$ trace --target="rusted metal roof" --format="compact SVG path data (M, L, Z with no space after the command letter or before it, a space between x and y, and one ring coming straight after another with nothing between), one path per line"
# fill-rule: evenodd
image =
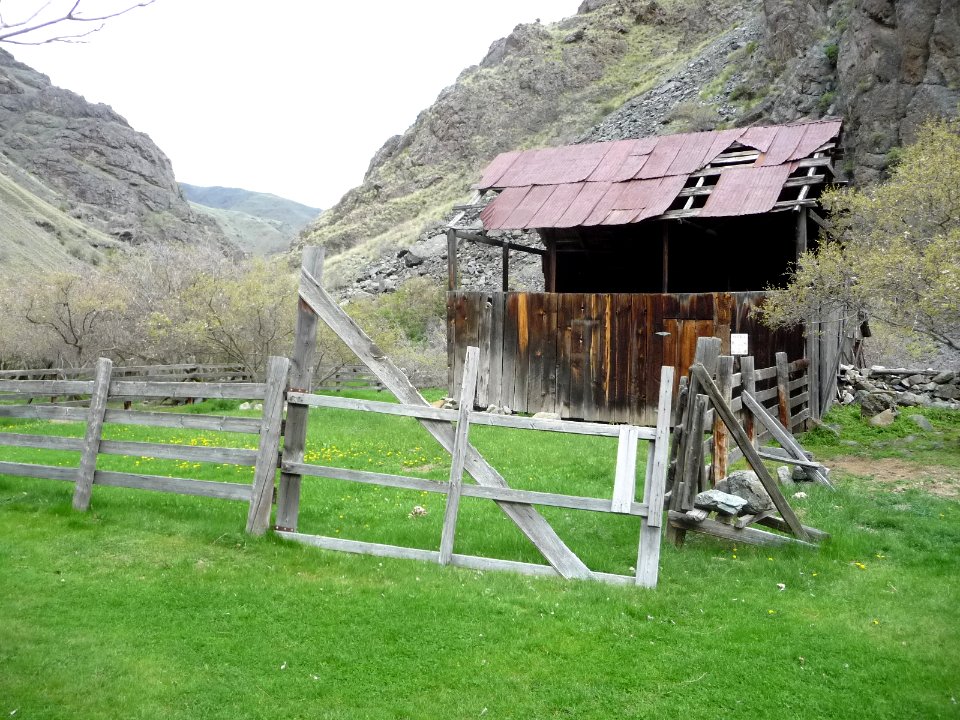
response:
M485 229L562 228L635 223L662 215L671 207L694 173L704 169L724 153L741 150L741 164L717 165L718 182L708 189L707 203L695 213L703 217L733 216L768 212L774 207L786 181L800 159L809 157L825 144L838 137L842 124L838 119L786 125L744 128L502 153L485 170L478 186L480 190L502 190L480 215Z

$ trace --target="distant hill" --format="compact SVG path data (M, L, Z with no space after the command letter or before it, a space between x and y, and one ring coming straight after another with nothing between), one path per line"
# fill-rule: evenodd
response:
M320 214L320 209L311 207L268 193L260 193L237 188L196 186L185 183L179 183L182 193L194 209L211 217L220 225L226 236L246 252L258 255L269 255L287 250L297 234Z

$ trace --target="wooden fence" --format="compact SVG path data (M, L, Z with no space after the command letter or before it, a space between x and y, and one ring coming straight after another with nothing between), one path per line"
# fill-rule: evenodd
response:
M277 461L288 360L284 358L270 358L266 383L212 383L114 379L112 363L105 358L97 362L92 380L0 380L0 391L23 401L39 397L74 395L89 396L89 407L74 407L51 404L0 404L0 417L82 422L86 424L84 438L73 438L0 432L0 445L80 452L79 466L71 467L0 461L0 474L74 482L73 506L81 511L88 508L94 484L132 488L249 502L247 531L263 532L269 512ZM249 466L255 467L253 485L100 470L96 469L97 458L103 454ZM233 432L259 436L258 450L110 440L102 438L103 424L133 425ZM254 399L264 402L261 419L126 410L107 408L107 400L119 398L182 398L200 396L210 398Z

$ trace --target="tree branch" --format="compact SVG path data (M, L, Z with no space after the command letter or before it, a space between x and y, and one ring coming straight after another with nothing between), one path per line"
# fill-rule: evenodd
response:
M82 42L81 38L87 37L103 28L106 21L126 14L136 9L152 5L156 0L143 0L111 13L96 15L83 15L80 6L84 0L75 0L69 10L48 19L40 19L52 4L53 0L49 0L22 21L6 22L0 16L0 43L23 45L38 45L56 42ZM40 33L44 30L58 26L70 28L73 23L101 23L96 27L80 32L67 31L53 36L36 39L23 37Z

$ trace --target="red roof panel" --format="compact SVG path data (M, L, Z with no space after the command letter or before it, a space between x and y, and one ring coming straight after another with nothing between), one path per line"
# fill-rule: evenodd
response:
M755 166L730 167L723 172L698 217L711 217L734 216L764 213L772 209L790 173L790 164L765 167Z
M798 147L806 129L806 125L791 125L780 127L764 156L760 158L759 165L768 166L779 165L789 160Z
M698 132L679 136L683 141L678 153L669 167L663 174L669 176L681 174L687 175L703 167L706 162L706 158L713 145L716 133L711 132Z
M504 228L504 223L516 207L523 199L529 190L529 186L521 188L508 188L504 190L481 211L481 220L485 228L490 229Z
M583 221L582 225L587 226L593 226L602 224L605 220L612 209L616 206L619 199L625 189L626 183L613 183L607 191L600 199L588 217Z
M634 179L646 179L664 176L680 151L685 141L686 135L673 135L660 137L655 148L647 161L636 175Z
M526 224L525 228L553 227L581 191L584 183L571 183L556 186L554 191L537 212Z
M686 183L688 176L678 175L660 179L659 185L644 209L634 218L633 222L638 222L661 214L666 212Z
M553 193L557 186L553 185L532 186L504 222L504 227L515 228L524 228Z
M550 227L563 228L581 226L610 187L612 183L602 182L596 183L584 183L580 192L560 218Z
M747 128L738 141L742 144L754 148L761 152L765 152L769 149L770 145L777 134L778 126L759 126Z
M716 157L724 152L734 143L741 139L746 131L744 128L735 128L711 133L713 138L713 142L708 152L701 168L695 168L698 170L716 159Z
M589 181L597 182L600 181L617 181L619 169L631 154L638 141L634 140L623 140L612 142L609 150L594 172L586 179Z
M806 124L803 137L789 160L797 160L812 155L817 149L839 135L841 128L841 121L835 120Z
M532 185L545 185L584 181L594 172L606 153L610 150L610 143L595 143L593 144L541 149L526 152L511 165L498 182L499 187L514 187Z
M482 189L486 189L494 187L498 187L497 183L504 174L518 157L522 155L522 151L512 151L500 154L487 166L479 183L478 187Z

